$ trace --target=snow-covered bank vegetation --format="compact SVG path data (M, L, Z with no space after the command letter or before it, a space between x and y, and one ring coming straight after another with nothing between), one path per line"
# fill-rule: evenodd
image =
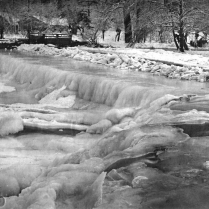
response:
M165 76L171 79L193 80L201 82L205 82L209 79L209 75L208 66L209 62L208 58L204 57L200 55L194 55L171 52L166 51L162 50L150 50L128 49L98 49L71 47L60 49L56 48L52 45L45 45L41 44L37 45L29 45L23 44L17 48L20 51L30 53L34 53L38 55L48 55L70 57L78 60L82 60L100 64L115 68L118 68L122 70L129 70L136 71L149 72L154 75L161 76Z

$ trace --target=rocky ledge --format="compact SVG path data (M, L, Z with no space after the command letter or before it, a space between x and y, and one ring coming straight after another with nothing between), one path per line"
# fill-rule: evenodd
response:
M42 55L61 56L68 57L79 60L87 61L108 66L113 68L117 68L123 70L149 72L157 76L164 76L171 79L192 80L202 82L207 82L209 79L209 71L207 67L209 62L207 58L198 55L178 54L180 53L168 52L162 50L154 52L150 51L145 52L134 50L130 50L122 49L124 50L110 49L97 49L85 48L71 47L59 49L52 45L45 45L41 44L31 45L22 44L22 45L18 47L18 51L27 52L33 53L38 55Z

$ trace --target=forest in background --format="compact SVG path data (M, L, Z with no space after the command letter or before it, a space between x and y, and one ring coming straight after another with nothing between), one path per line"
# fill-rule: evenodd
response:
M158 36L160 42L165 42L171 36L177 47L182 52L187 49L186 40L189 33L203 31L206 35L209 31L209 0L0 0L0 26L1 36L5 32L10 31L16 33L24 31L30 32L33 31L39 31L54 30L55 26L62 26L66 28L71 27L74 34L79 28L87 39L91 39L92 42L97 41L98 33L102 31L108 31L110 28L115 30L118 28L125 31L125 42L128 43L145 42L148 37Z

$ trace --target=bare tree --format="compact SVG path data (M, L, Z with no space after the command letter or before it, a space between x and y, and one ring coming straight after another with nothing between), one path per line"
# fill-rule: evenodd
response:
M62 3L59 4L60 17L66 18L68 22L69 27L72 29L72 33L75 34L77 34L77 30L79 30L82 32L84 32L84 28L88 28L90 24L90 18L88 15L88 5L84 5L85 1L69 0L63 0Z
M197 24L197 20L201 19L205 26L206 24L205 20L207 19L208 7L208 1L204 0L171 0L173 1L168 1L165 5L166 11L167 9L168 16L170 20L169 21L171 24L173 32L176 28L179 34L179 48L181 52L184 52L184 50L187 50L186 39L188 32L192 31L202 28L202 26Z
M194 30L198 28L205 28L201 26L206 26L206 23L208 11L208 1L204 0L168 0L164 1L158 0L146 0L148 1L140 0L136 0L131 3L133 4L127 3L131 6L125 8L129 8L130 12L134 13L136 15L132 15L132 20L128 21L134 29L134 36L132 36L133 41L137 41L145 39L147 35L157 29L160 31L171 29L170 30L173 34L174 38L177 48L182 52L186 49L188 49L186 42L186 37L188 32ZM201 20L204 24L198 25L198 23Z
M12 10L12 1L1 0L0 3L0 37L1 39L4 38L4 32L9 30L11 27L15 26L14 15L13 17Z

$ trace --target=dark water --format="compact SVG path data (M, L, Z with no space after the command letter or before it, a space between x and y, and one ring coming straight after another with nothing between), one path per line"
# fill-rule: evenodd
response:
M19 132L13 136L17 136L15 137L19 136L28 135L30 137L31 135L39 133L39 134L48 135L52 135L69 136L74 136L81 132L80 131L67 129L57 129L49 130L32 127L25 127L23 131Z

